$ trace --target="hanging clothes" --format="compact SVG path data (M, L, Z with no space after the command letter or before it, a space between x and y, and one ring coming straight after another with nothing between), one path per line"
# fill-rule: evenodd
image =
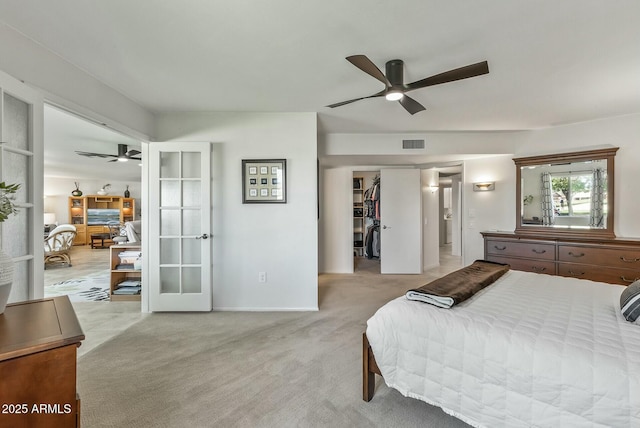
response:
M379 224L375 224L368 227L365 240L365 256L369 259L376 258L380 258L380 247Z
M380 220L380 179L377 174L374 179L371 187L365 191L364 198L365 213L365 217L374 219L375 220Z

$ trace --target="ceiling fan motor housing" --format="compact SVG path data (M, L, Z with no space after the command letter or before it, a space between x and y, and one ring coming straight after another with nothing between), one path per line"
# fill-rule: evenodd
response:
M127 145L123 144L118 144L118 157L127 157L127 149L128 149Z
M398 59L388 61L385 65L386 77L390 84L392 88L396 88L401 90L405 89L403 79L403 70L404 64L402 60Z

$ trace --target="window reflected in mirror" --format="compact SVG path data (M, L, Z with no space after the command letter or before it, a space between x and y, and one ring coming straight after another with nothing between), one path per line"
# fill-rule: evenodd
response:
M530 225L589 227L601 228L605 227L608 208L607 175L606 160L598 160L558 165L535 165L521 168L522 184L522 223Z
M602 236L613 237L613 182L614 158L618 147L580 152L529 157L515 159L517 180L517 201L516 208L517 214L516 233L568 234Z

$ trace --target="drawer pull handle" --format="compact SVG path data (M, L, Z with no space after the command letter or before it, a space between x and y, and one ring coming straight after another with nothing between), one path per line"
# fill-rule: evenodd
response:
M542 250L532 249L532 253L533 252L537 254L542 254L546 253L546 250Z
M623 276L620 276L620 279L625 282L632 283L638 280L638 278L632 279L627 279Z
M573 276L582 276L586 273L584 272L575 272L571 270L569 270L568 273Z
M628 259L627 259L623 256L621 256L620 259L621 261L629 263L634 263L640 261L640 258Z
M532 266L532 270L534 271L541 272L545 271L546 269L547 268L543 267Z
M582 253L576 254L570 251L568 254L569 255L576 258L582 257L586 254L584 253Z
M499 247L496 245L494 245L494 247L496 250L500 250L501 251L506 249L507 247L505 246Z

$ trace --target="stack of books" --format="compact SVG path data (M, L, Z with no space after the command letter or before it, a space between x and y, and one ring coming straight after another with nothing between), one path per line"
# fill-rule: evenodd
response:
M139 251L123 251L118 254L120 261L120 263L114 267L118 270L136 270L140 269L140 259L143 254Z
M115 290L113 292L114 295L135 295L141 293L141 281L138 279L127 279L117 285Z

